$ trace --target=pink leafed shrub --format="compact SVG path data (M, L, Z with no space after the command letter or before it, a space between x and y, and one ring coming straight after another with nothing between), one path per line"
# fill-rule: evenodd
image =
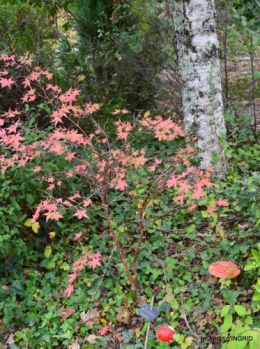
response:
M100 104L85 103L81 104L77 101L81 91L72 88L64 92L52 82L52 74L37 67L30 67L32 63L14 56L2 55L0 59L0 82L3 95L7 90L19 89L20 98L17 108L9 108L0 115L0 143L5 150L0 157L0 169L3 174L8 167L23 166L33 163L39 158L43 159L41 164L37 163L32 170L37 178L49 185L47 189L53 193L46 198L46 192L38 204L32 218L32 223L37 221L42 214L47 220L60 221L68 211L79 220L90 220L89 210L96 204L91 199L93 195L98 195L105 219L111 236L118 252L131 287L133 299L136 299L138 281L137 260L146 229L149 223L145 216L148 207L153 204L153 200L168 191L172 196L172 212L181 209L192 211L197 208L198 200L205 197L205 188L212 188L213 184L210 179L213 169L201 170L191 164L195 149L190 145L191 141L183 131L169 116L166 120L159 116L142 118L141 114L135 122L123 121L116 115L128 114L127 109L117 110L111 115L114 120L116 139L109 139L105 129L95 122L94 113L101 110ZM109 191L118 192L119 197L123 192L136 207L136 223L138 227L138 237L133 251L131 265L128 265L123 247L119 241L117 233L112 223L113 203L109 201ZM37 108L37 100L44 100L50 111L49 118L54 130L46 132L40 140L27 142L24 135L23 117L25 106L31 103ZM80 176L92 187L92 193L87 197L81 192L72 193L66 197L55 196L55 189L62 186L61 173L44 173L44 157L48 155L64 159L68 165L62 174L69 178ZM133 140L148 133L157 142L173 142L180 137L185 140L187 145L169 155L159 151L152 155L146 147L135 147ZM93 269L100 265L101 256L98 252L93 254L87 253L73 264L65 295L70 296L74 289L73 283L81 269L87 265ZM89 134L79 126L79 120L89 118L95 126L95 131ZM148 181L145 192L140 195L136 190L138 176L145 176ZM227 206L227 200L220 199L211 203L206 212L214 216L217 206ZM154 212L155 219L161 218Z

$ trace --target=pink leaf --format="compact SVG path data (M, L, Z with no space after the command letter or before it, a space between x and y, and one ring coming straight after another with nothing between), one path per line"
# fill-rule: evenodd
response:
M116 186L115 187L115 188L120 190L122 191L126 190L125 189L128 185L126 181L121 179L120 178L117 182Z
M216 204L219 206L228 206L228 199L224 199L220 198L217 202Z
M93 258L95 259L93 259L90 261L88 263L89 266L92 266L93 270L98 266L101 266L99 259Z
M178 182L177 179L173 173L170 178L167 182L167 184L166 182L167 188L175 187L176 188Z
M92 202L92 200L90 199L86 199L88 200L83 200L83 206L85 207L89 206Z
M192 195L191 194L191 198L199 199L200 198L206 195L204 193L201 188L202 187L198 187L198 189L194 191Z
M80 238L82 236L82 232L80 232L75 234L74 233L75 239L75 240Z
M187 182L183 181L182 182L178 181L180 182L178 183L180 187L180 192L184 192L186 195L191 187Z
M89 219L88 215L86 214L85 210L77 210L75 214L72 216L76 216L79 220L80 219L84 217Z
M198 205L194 203L188 207L188 211L190 211L190 212L194 210L197 206Z
M70 296L73 292L74 290L74 286L72 284L68 284L70 285L65 289L64 294L65 296L70 297Z
M70 274L69 277L68 283L71 284L75 281L78 275L78 274L74 272L75 273Z
M33 170L34 173L37 173L41 171L41 166L35 166Z
M11 86L15 81L10 78L9 79L5 78L1 78L0 81L1 86L2 88L6 87L11 88Z
M209 206L206 211L208 213L213 217L215 212L215 208L216 208L215 204L213 204Z
M64 218L63 217L58 211L54 212L49 212L43 215L47 216L46 217L46 221L49 221L47 220L51 219L59 221L60 218Z
M113 328L111 326L107 325L105 325L105 326L101 328L98 332L101 336L103 336L107 334L108 332L112 332L113 330Z
M96 253L91 257L94 259L99 259L103 256L98 252Z

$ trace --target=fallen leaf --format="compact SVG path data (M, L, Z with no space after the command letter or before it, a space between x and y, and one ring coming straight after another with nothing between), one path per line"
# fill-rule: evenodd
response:
M61 311L61 317L65 319L69 317L73 314L75 313L75 309L70 307L68 308L67 308Z
M122 306L118 308L116 315L116 319L118 322L122 322L123 323L128 324L130 319L130 313L128 309L126 307Z
M80 75L77 79L78 82L85 80L86 76L84 75Z
M54 238L56 234L55 232L50 232L49 235L50 238Z
M91 344L95 344L97 338L101 338L93 334L92 334L90 335L85 339Z
M80 349L80 345L78 343L78 338L74 338L76 339L72 339L71 343L68 348L69 349Z
M8 336L8 339L6 340L6 344L10 344L9 345L14 343L14 335L16 334L12 333Z
M1 288L5 290L8 290L11 286L4 285L3 284Z
M112 332L113 330L113 328L111 326L107 325L105 325L105 326L101 328L98 332L101 336L103 336L107 334L108 332Z
M147 302L146 296L143 295L143 296L138 295L136 304L137 304L138 307L142 307L141 306L146 304Z
M194 338L190 336L185 339L185 343L189 346L191 345L194 339Z
M87 313L83 311L83 312L80 313L80 317L81 319L85 324L87 326L91 329L93 328L94 324L98 324L100 323L101 315L100 316L101 311L96 308L92 308L94 309L90 309Z
M151 111L147 111L147 113L146 111L143 117L144 118L145 118L149 117L151 113L149 112Z
M112 337L114 341L118 341L120 343L125 339L120 335L122 334L117 333L119 334L117 334Z

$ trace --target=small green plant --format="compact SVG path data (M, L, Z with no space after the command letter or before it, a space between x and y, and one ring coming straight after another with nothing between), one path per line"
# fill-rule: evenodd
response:
M260 278L258 277L260 274L260 243L257 244L257 249L251 249L252 256L249 259L249 260L245 266L244 270L249 272L249 274L253 274L249 271L254 271L254 276L257 277L257 282L254 287L253 300L259 302L260 300Z
M236 348L240 349L245 348L257 348L259 344L260 340L260 329L253 326L253 316L252 311L244 306L237 304L233 305L226 305L222 308L221 312L221 316L223 319L223 323L220 328L220 334L224 343L221 347L221 349L229 349Z

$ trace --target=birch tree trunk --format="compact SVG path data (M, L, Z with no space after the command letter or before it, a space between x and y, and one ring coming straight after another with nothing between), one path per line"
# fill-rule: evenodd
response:
M201 168L207 168L213 164L212 158L216 160L215 165L216 171L221 172L225 169L225 161L224 152L220 143L220 137L224 137L226 133L224 118L224 111L222 95L221 76L219 52L219 44L215 16L214 0L171 0L176 39L176 44L178 57L179 69L183 81L182 96L182 100L184 116L184 124L187 132L197 137L197 146L199 154Z

